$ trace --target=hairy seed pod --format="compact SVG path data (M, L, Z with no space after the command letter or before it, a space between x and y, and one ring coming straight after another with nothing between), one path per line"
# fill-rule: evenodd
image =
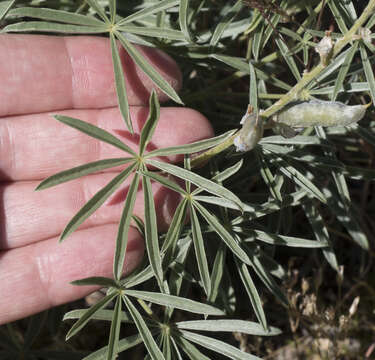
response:
M312 126L321 126L325 127L332 126L346 126L357 122L363 118L367 108L371 104L365 105L360 105L350 106L340 102L334 101L310 100L312 101L292 103L273 117L274 122L294 128L302 128Z
M253 108L249 105L247 112L241 120L242 128L239 133L239 135L234 139L233 143L236 148L236 152L243 152L252 150L260 140L263 135L263 119L257 114L253 113Z

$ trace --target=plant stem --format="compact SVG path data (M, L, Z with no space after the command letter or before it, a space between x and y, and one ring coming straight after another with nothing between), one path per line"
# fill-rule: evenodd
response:
M299 93L326 68L327 64L321 61L317 66L308 73L304 73L302 78L292 89L276 102L263 112L261 114L262 117L268 118L280 110L290 102L297 98ZM351 28L343 37L338 40L334 46L330 60L334 59L346 45L353 41L353 37L373 13L375 10L375 0L370 0L367 6ZM238 132L224 142L209 150L192 160L192 166L195 167L204 164L212 157L218 154L231 146L235 137L237 136Z

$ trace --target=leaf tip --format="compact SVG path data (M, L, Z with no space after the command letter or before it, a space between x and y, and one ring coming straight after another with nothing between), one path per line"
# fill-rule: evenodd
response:
M63 231L60 236L59 241L59 243L62 243L69 235L69 233L68 233L64 231Z
M35 187L34 191L38 191L43 190L43 182L41 182L41 183L36 186L38 187Z

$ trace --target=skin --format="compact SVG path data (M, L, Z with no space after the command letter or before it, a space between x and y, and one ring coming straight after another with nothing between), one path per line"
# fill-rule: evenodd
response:
M0 274L1 295L0 300L0 325L82 297L98 289L90 286L81 287L70 285L70 281L91 276L111 276L115 239L122 206L130 180L112 195L102 207L62 244L58 244L58 236L70 219L96 191L118 174L120 167L72 181L41 192L33 191L42 179L57 172L92 161L124 155L120 150L91 138L53 119L51 114L63 114L81 119L101 127L119 137L135 150L139 137L128 134L117 106L109 43L107 39L92 37L62 37L6 34L0 36ZM206 118L193 109L168 107L161 109L160 119L151 146L157 148L188 143L212 136L213 131ZM135 132L139 133L147 117L147 104L153 84L134 64L126 53L120 49ZM157 50L139 47L148 60L177 91L181 86L181 74L175 62L168 56ZM153 187L159 230L166 230L178 202L177 194L154 183ZM145 256L142 236L131 227L123 274L131 272ZM138 193L134 213L143 218L143 193ZM158 90L159 101L166 100L166 96ZM176 163L181 159L175 157L163 160Z

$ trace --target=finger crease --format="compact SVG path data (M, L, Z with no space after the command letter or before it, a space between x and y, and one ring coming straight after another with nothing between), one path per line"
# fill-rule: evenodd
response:
M43 298L43 302L45 305L45 307L50 307L54 305L49 292L51 280L50 276L51 272L50 265L51 259L50 261L49 255L43 256L37 254L34 258L36 262L34 262L37 274L36 275L36 279L38 279L39 287L40 294L42 294L41 298ZM38 247L34 250L37 251Z
M66 53L69 60L70 67L70 71L71 75L70 74L71 82L71 91L69 92L71 96L70 101L70 107L73 108L75 107L75 93L76 85L75 87L76 79L76 75L74 69L72 60L69 49L67 44L67 40L64 36L63 39L63 41Z

